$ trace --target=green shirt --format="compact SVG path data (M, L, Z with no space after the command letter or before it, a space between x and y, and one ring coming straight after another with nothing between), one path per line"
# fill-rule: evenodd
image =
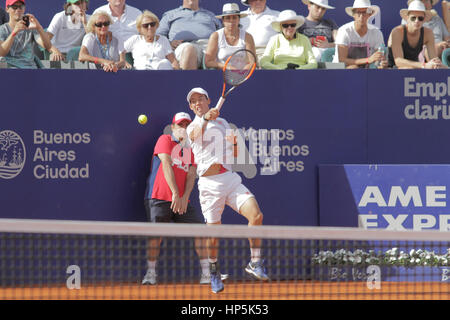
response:
M307 37L298 33L297 32L294 39L290 41L286 39L282 33L271 37L268 43L264 54L260 61L260 64L263 69L268 69L279 70L286 69L288 63L292 63L300 66L296 69L317 69L317 62L312 51L311 43Z

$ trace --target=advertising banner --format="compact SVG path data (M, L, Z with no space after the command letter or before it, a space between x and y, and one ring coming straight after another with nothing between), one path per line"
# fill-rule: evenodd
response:
M146 179L149 173L154 145L161 134L170 132L169 125L174 114L181 111L191 112L185 97L191 88L200 86L208 90L213 106L218 99L222 84L221 72L212 71L184 72L168 71L140 72L136 71L120 72L114 75L96 71L66 71L42 70L38 72L15 70L3 70L0 82L1 88L8 88L1 103L0 132L0 197L2 218L22 218L92 220L146 221L143 203ZM324 70L303 73L257 71L254 77L236 90L227 98L220 115L239 130L242 152L234 168L243 177L243 182L256 197L263 213L265 224L292 225L318 225L317 163L364 163L367 152L365 103L366 91L364 72L347 74L343 71ZM223 216L223 223L247 223L246 219L227 208ZM196 186L190 199L200 211ZM139 114L147 114L148 123L142 126L138 121ZM324 91L318 94L317 83Z

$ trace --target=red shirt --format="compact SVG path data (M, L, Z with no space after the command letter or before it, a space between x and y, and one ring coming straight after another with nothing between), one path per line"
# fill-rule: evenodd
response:
M187 176L190 166L194 164L194 156L190 147L181 148L177 141L174 141L172 135L161 135L157 142L154 149L151 168L151 172L148 179L147 184L146 199L155 199L168 201L172 201L172 193L166 180L164 175L162 163L157 154L169 154L172 158L172 167L174 174L180 197L184 194Z

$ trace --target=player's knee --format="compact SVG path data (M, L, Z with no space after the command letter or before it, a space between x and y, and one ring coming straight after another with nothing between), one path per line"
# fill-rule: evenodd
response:
M261 211L259 210L255 210L250 217L249 222L252 225L262 225L263 219L263 215Z

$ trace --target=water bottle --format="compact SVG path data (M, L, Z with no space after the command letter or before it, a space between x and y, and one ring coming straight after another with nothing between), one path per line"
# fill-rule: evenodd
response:
M379 52L383 53L384 56L385 54L385 50L384 46L379 46L377 50L377 52ZM376 61L375 64L376 67L378 68L380 64L380 61Z

